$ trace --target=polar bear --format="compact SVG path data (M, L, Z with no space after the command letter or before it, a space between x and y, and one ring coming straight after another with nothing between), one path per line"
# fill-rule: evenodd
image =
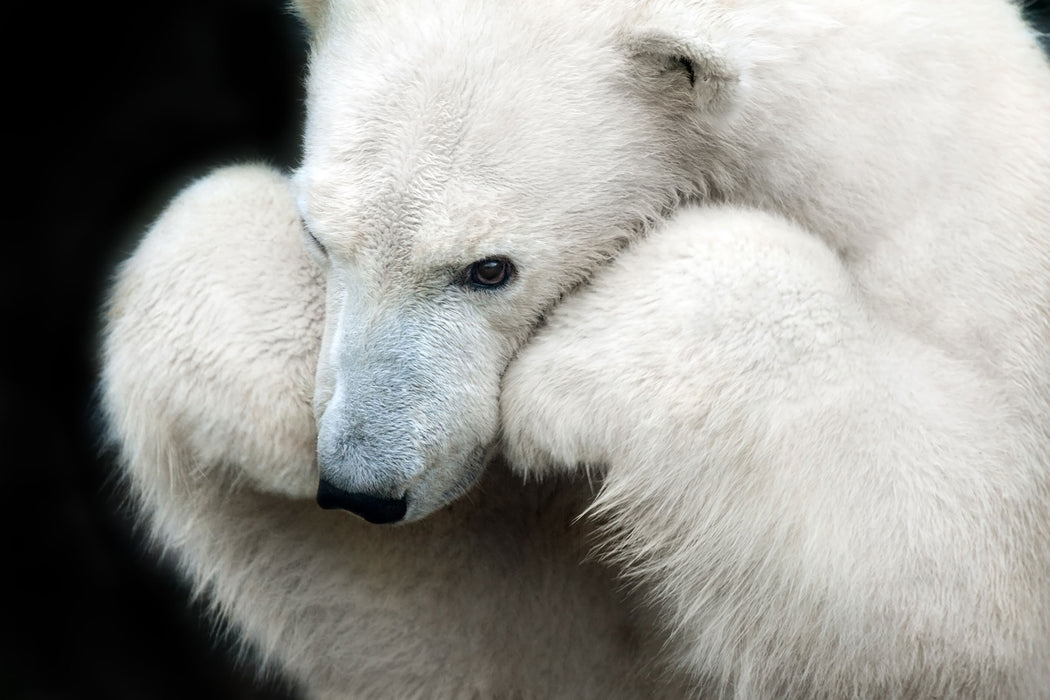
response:
M1031 491L1023 430L969 368L873 320L833 251L811 234L770 215L718 206L682 211L559 306L510 367L502 396L507 448L518 465L609 465L598 499L587 481L566 475L521 483L494 461L474 496L401 528L377 529L350 518L332 519L310 500L283 496L296 483L308 493L317 479L310 389L323 323L323 279L301 242L302 233L287 180L263 167L220 170L182 193L123 267L109 312L106 375L108 409L159 542L173 548L199 586L211 588L218 606L264 653L320 697L532 696L536 697L837 696L1040 697L1046 688L1046 492ZM610 562L586 560L596 542ZM597 519L575 520L587 508Z
M291 183L257 168L220 172L179 197L122 271L110 306L103 385L107 411L134 487L159 534L247 637L320 695L588 695L1041 696L1050 685L1050 311L1050 70L1013 4L995 0L948 3L775 2L510 2L335 0L300 5L314 31L304 158ZM375 523L404 523L384 530L318 511L308 498ZM508 475L504 454L518 472L545 477L520 484ZM591 542L609 559L580 564Z

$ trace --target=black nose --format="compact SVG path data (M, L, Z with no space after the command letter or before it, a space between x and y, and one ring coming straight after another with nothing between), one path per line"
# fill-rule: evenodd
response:
M322 479L319 484L317 495L317 502L323 509L343 509L353 513L372 523L379 524L393 523L402 520L407 510L407 498L394 499L379 497L365 493L349 493L337 487Z

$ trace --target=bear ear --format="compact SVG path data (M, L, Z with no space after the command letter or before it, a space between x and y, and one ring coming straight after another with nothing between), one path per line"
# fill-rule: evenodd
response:
M724 54L708 43L689 39L658 30L640 30L621 35L622 49L632 61L638 62L644 80L657 81L651 87L661 95L683 95L703 110L709 112L719 112L731 105L735 88L739 81L737 72L731 68Z
M290 6L293 11L304 23L313 34L318 34L324 23L329 10L329 0L290 0Z

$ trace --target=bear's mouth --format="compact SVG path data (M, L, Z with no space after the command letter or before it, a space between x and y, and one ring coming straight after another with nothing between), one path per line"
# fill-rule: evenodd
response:
M479 480L496 451L496 443L494 442L487 446L481 445L474 448L464 463L462 470L462 476L458 479L442 493L440 498L447 504L452 502L466 493Z
M494 440L491 444L475 446L453 469L424 469L409 485L406 492L407 511L401 522L410 522L422 519L456 501L468 492L481 478L491 460L496 456L497 444Z

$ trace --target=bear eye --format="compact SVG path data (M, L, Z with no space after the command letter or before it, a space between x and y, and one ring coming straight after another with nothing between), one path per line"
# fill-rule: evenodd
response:
M491 289L500 287L506 284L514 275L514 267L509 260L499 257L493 257L480 260L471 264L465 272L466 281L472 286Z
M302 229L311 246L324 257L328 258L328 252L326 248L305 224L305 221L301 221Z

